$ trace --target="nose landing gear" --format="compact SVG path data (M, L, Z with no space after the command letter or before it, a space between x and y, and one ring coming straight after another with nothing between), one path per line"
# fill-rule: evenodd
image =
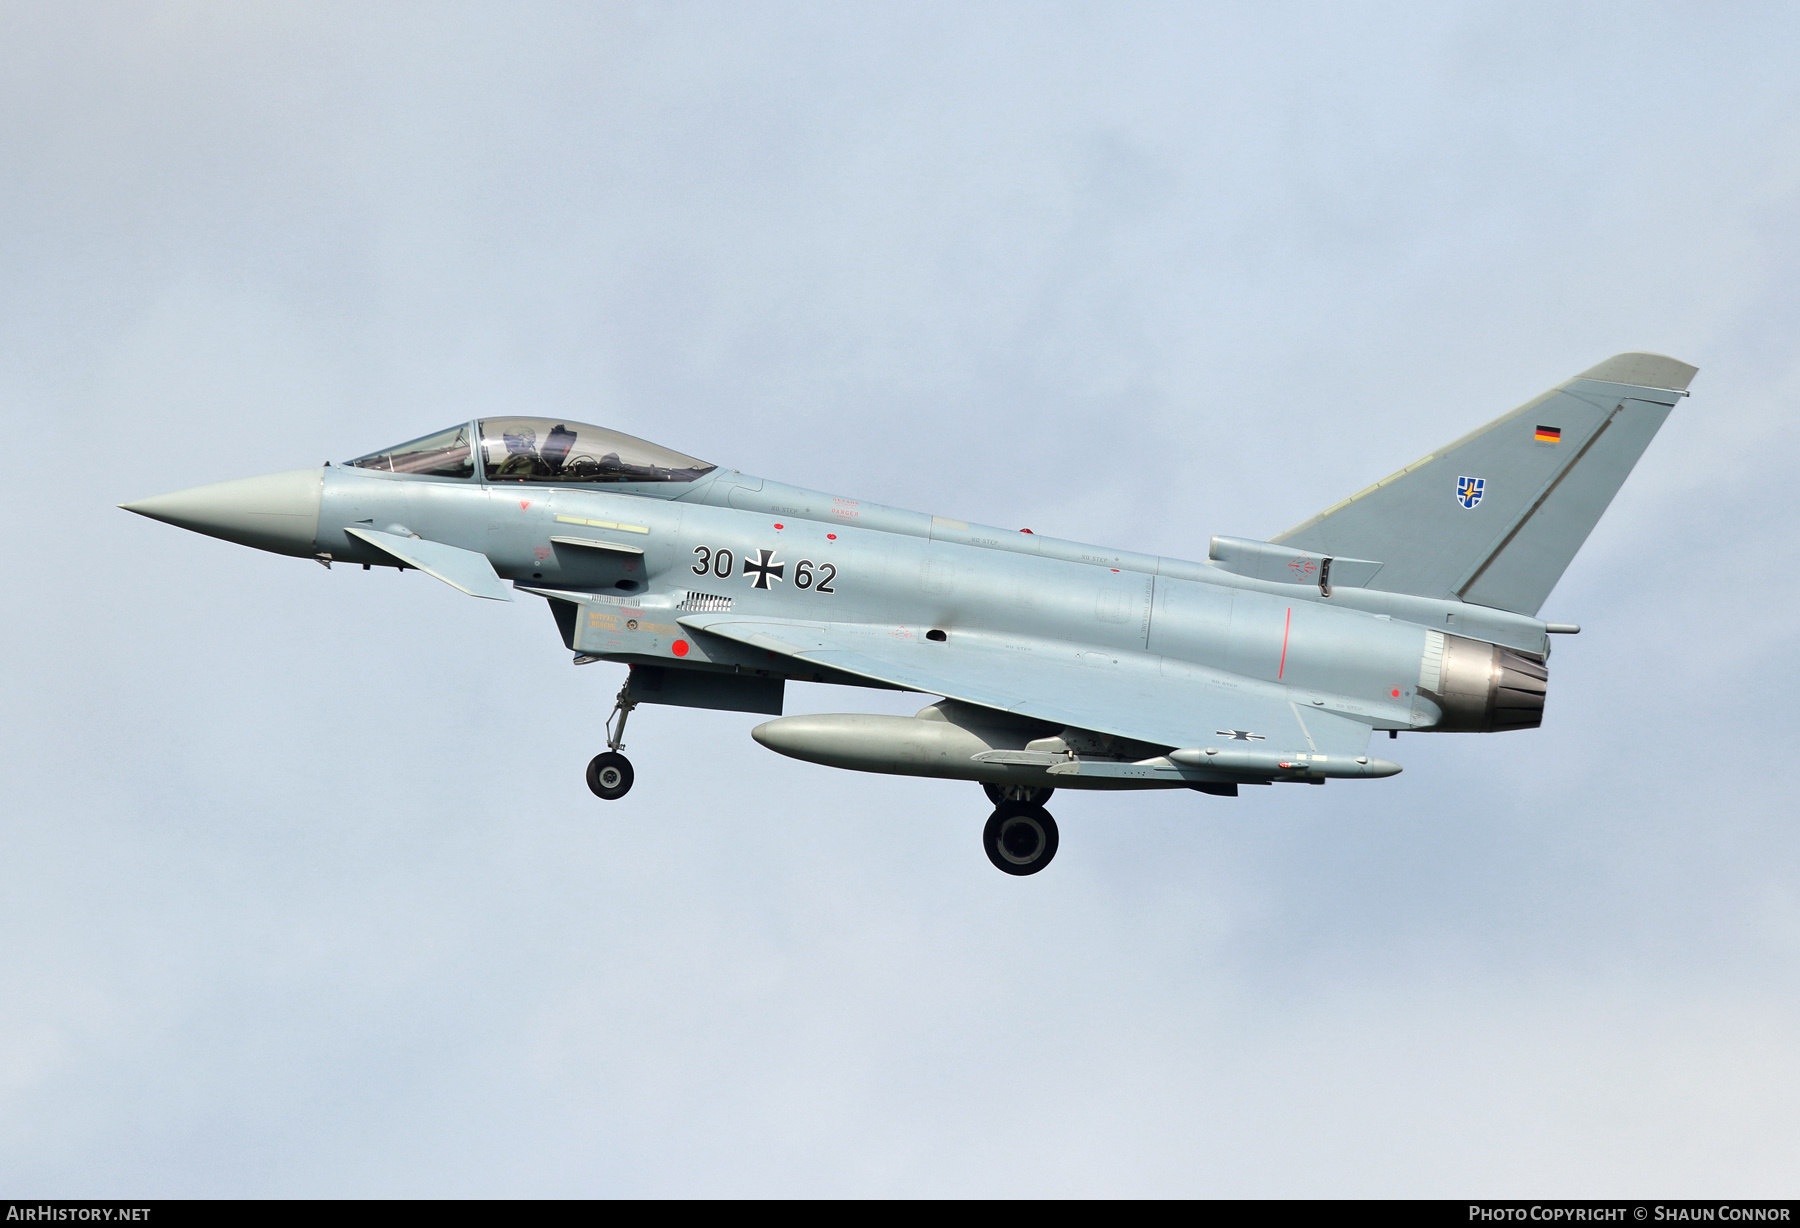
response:
M621 754L609 751L595 756L590 762L586 770L586 780L591 791L602 800L616 800L623 797L630 789L634 780L634 772L630 761Z
M1009 800L1001 802L987 822L983 835L984 847L991 862L1003 872L1017 876L1034 874L1045 868L1055 856L1060 841L1055 819L1041 806L1030 802Z
M634 772L630 761L620 752L627 718L638 702L629 697L629 682L619 692L613 712L606 721L608 750L594 757L587 766L586 777L588 787L598 797L606 801L618 800L628 793L634 781Z

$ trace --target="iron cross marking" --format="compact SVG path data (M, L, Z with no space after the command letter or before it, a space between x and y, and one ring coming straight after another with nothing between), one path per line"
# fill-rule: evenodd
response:
M769 579L782 580L785 572L785 564L777 564L773 562L774 551L767 549L760 549L756 561L746 557L743 562L743 574L747 576L754 574L753 588L768 589L772 587Z
M1258 740L1266 740L1265 736L1248 731L1219 729L1215 731L1216 735L1227 737L1233 740L1251 741Z

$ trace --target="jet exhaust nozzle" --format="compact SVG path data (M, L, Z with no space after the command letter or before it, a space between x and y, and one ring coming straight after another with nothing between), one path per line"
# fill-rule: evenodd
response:
M1420 691L1439 706L1443 714L1431 730L1449 732L1491 732L1540 727L1547 693L1547 664L1510 648L1433 631L1427 646Z

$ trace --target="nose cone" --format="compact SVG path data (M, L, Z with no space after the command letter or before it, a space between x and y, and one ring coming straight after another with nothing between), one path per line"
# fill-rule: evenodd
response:
M276 553L308 557L314 553L322 493L323 467L210 484L120 505L125 510L189 530Z

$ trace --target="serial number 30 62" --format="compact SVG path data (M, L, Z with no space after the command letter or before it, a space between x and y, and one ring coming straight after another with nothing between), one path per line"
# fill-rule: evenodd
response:
M792 582L796 588L824 594L834 594L838 570L835 564L803 559L793 565ZM759 549L756 558L745 557L742 561L742 575L751 579L754 588L768 589L785 579L788 565L777 560L773 550ZM693 548L697 558L691 569L698 576L710 575L722 579L731 578L736 560L731 549L698 545Z

